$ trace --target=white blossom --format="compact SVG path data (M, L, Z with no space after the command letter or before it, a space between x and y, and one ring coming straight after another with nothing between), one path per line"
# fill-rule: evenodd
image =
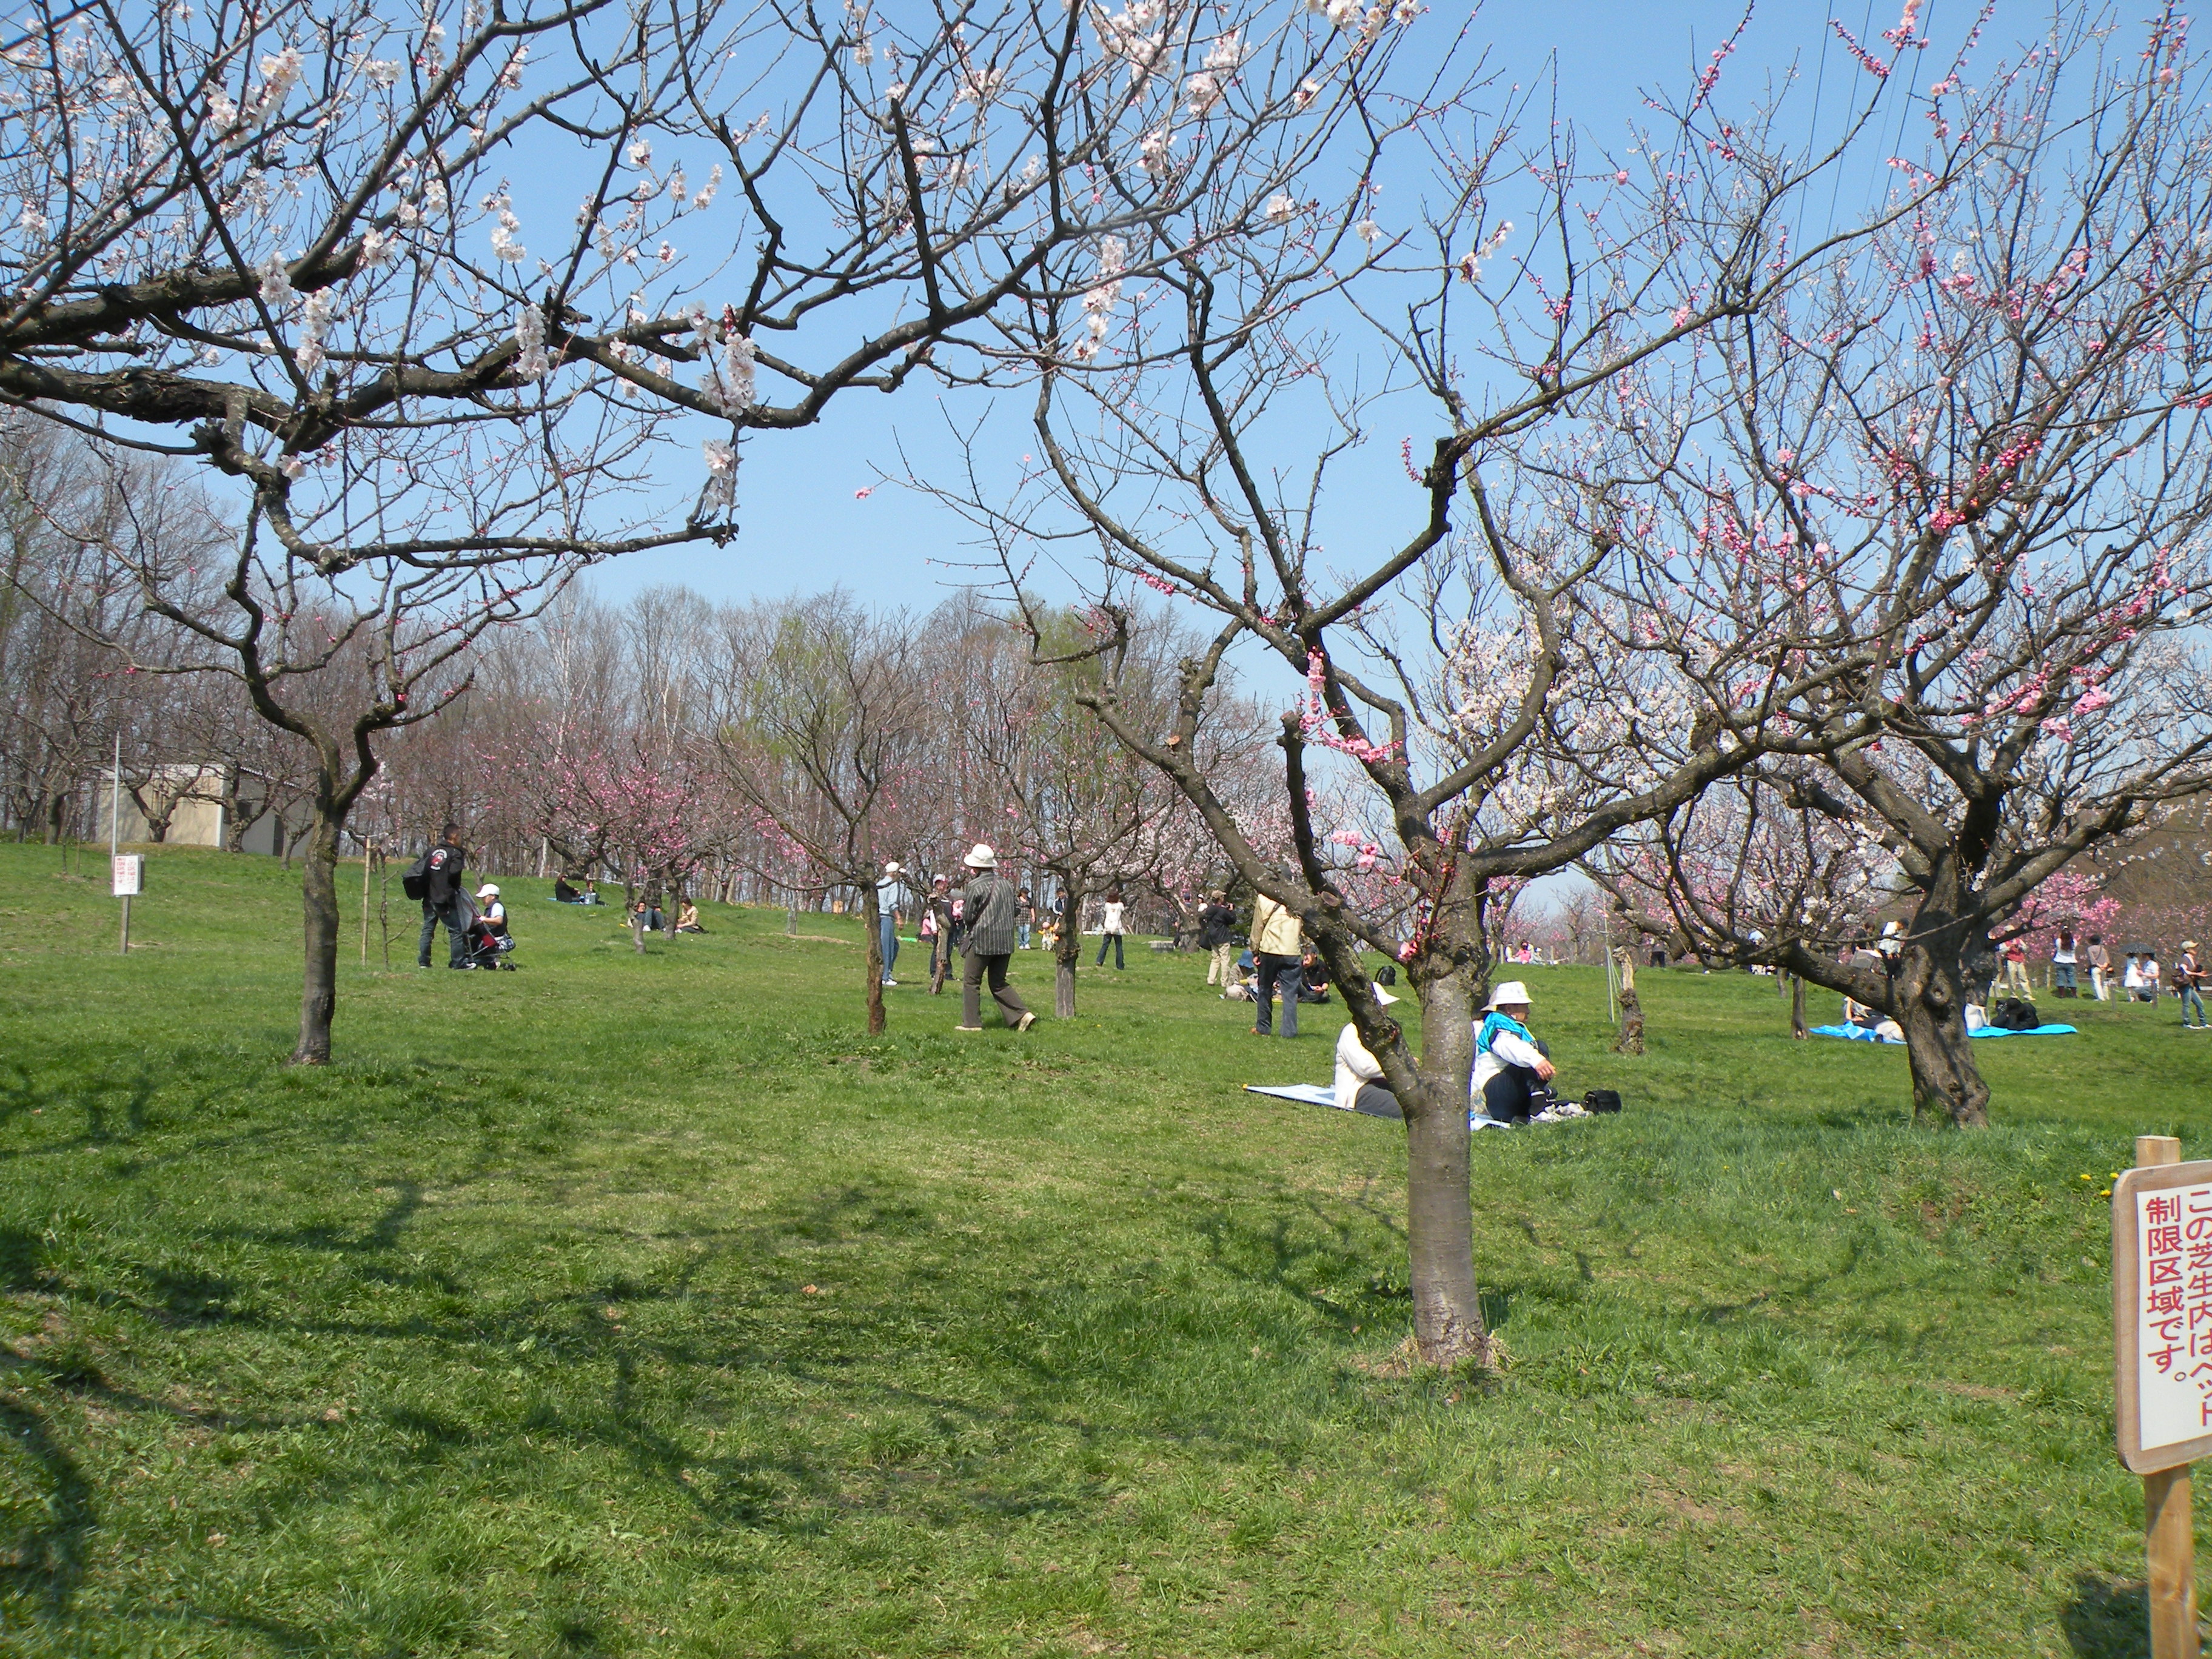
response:
M724 365L719 373L712 374L707 388L726 414L735 417L757 404L756 374L757 349L749 337L740 334L733 334L727 342Z
M1266 215L1271 223L1279 224L1285 222L1294 216L1298 210L1296 200L1285 191L1277 191L1268 200L1266 205Z
M258 270L261 279L259 293L262 301L272 310L281 311L288 309L297 296L289 279L289 271L281 252L270 254Z
M626 153L627 159L632 167L642 168L649 167L652 160L652 150L649 138L641 137L631 143Z
M301 313L301 343L295 351L295 362L302 376L312 375L320 368L327 356L323 344L336 314L336 303L328 290L318 290L308 296Z
M734 503L737 457L733 446L722 441L710 440L702 443L702 453L709 475L705 496L708 504L726 507Z
M1218 78L1210 72L1200 72L1191 76L1186 83L1185 89L1187 105L1193 116L1202 118L1223 98L1223 92Z
M392 259L392 249L393 239L390 234L373 228L365 232L362 239L358 265L360 270L375 270L389 265Z
M542 379L550 372L550 363L545 347L544 318L539 308L533 305L525 305L519 312L514 334L520 349L515 362L515 374L522 380L533 381Z
M1140 161L1145 171L1154 179L1165 179L1173 172L1174 165L1171 151L1173 135L1168 128L1161 127L1146 134L1140 143Z
M297 48L289 47L280 53L262 57L259 66L264 84L257 103L257 115L264 118L278 111L301 77L303 66L302 54Z
M1234 71L1242 63L1245 55L1238 31L1232 30L1218 38L1208 51L1203 61L1205 70L1224 73Z
M692 198L692 210L696 211L707 208L714 197L722 177L722 167L718 163L712 167L708 183Z
M390 88L395 84L399 76L402 65L395 60L369 59L363 62L362 68L364 76L374 84L380 88Z

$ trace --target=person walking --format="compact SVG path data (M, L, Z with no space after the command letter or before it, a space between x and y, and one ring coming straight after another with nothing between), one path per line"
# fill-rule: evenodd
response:
M2111 978L2111 956L2100 936L2090 936L2086 954L2090 969L2093 994L2097 1000L2103 1002L2110 1000Z
M1018 896L1017 948L1024 951L1031 948L1032 933L1036 914L1036 908L1031 890L1025 887L1019 890Z
M436 928L441 922L447 928L449 947L449 968L460 969L466 961L465 936L471 917L461 877L466 860L458 826L449 823L441 828L438 842L425 855L422 865L422 920L418 947L418 967L429 969Z
M1255 898L1250 937L1256 975L1255 989L1255 1024L1252 1033L1264 1036L1273 1035L1273 998L1279 987L1282 1003L1282 1036L1288 1040L1297 1036L1297 1007L1300 982L1300 947L1301 920L1263 892Z
M2184 940L2180 955L2174 964L2174 982L2180 996L2183 1026L2185 1030L2208 1030L2204 1003L2200 993L2203 971L2198 954L2198 942L2192 940ZM2193 1024L2190 1018L2192 1004L2197 1014Z
M896 860L885 862L883 875L876 884L878 919L882 986L893 988L898 983L892 975L899 946L898 923L908 897L902 882L902 866Z
M963 862L971 875L960 895L963 923L963 1021L955 1030L965 1032L981 1031L981 990L987 978L991 994L1006 1024L1017 1031L1026 1031L1036 1019L1007 981L1008 966L1016 936L1018 896L1013 884L998 874L994 850L981 842L971 848Z
M1220 985L1224 997L1232 980L1236 951L1234 930L1236 919L1235 910L1227 904L1225 890L1215 890L1199 914L1198 945L1210 954L1206 983L1210 987Z
M1123 951L1127 907L1118 885L1109 885L1103 902L1101 942L1096 966L1103 967L1109 943L1112 947L1116 971L1125 971L1126 966Z

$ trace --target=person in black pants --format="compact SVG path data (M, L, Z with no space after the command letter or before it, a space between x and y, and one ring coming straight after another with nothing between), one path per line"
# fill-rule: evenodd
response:
M466 961L465 932L471 917L460 879L466 859L457 825L448 823L442 827L438 842L425 857L423 872L422 921L418 946L418 966L429 968L436 927L441 923L447 927L450 951L449 968L464 968Z

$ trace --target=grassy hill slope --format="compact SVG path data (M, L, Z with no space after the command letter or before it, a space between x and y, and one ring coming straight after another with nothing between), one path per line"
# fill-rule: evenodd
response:
M1649 1056L1612 1057L1597 970L1534 971L1537 1019L1572 1088L1620 1088L1622 1118L1476 1139L1477 1265L1513 1364L1496 1384L1403 1373L1402 1136L1395 1126L1242 1094L1244 1081L1327 1081L1339 1012L1310 1009L1299 1042L1261 1043L1188 955L1082 975L1077 1020L957 1036L957 998L894 990L887 1037L860 1036L858 932L845 921L708 908L709 936L632 951L612 913L551 906L544 883L505 879L523 970L494 976L414 969L412 908L395 901L393 970L346 936L335 1066L286 1070L297 1004L297 888L270 860L157 849L124 959L100 860L0 847L0 1646L29 1655L981 1654L2122 1654L2140 1651L2141 1490L2112 1456L2106 1185L2141 1132L2212 1152L2212 1036L2183 1036L2172 1012L2068 1004L2082 1036L1981 1044L1997 1127L1972 1136L1910 1129L1902 1052L1789 1038L1772 983L1741 975L1649 975ZM1017 959L1016 983L1049 1006L1042 953Z

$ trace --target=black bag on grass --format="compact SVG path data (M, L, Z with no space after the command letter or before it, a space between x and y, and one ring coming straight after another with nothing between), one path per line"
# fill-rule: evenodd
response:
M2041 1024L2040 1017L2032 1002L2015 997L2008 997L1997 1001L1989 1012L1989 1024L2010 1031L2033 1030Z
M1582 1103L1585 1109L1593 1115L1604 1114L1617 1114L1622 1111L1622 1100L1618 1091L1607 1089L1593 1089L1587 1093Z

